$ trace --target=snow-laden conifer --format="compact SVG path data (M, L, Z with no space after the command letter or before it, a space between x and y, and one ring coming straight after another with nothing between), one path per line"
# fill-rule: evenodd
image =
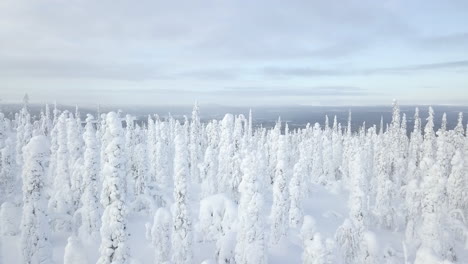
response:
M99 153L93 116L88 114L86 121L85 132L84 130L83 138L85 145L84 156L83 179L82 183L83 194L81 197L81 207L79 210L81 217L81 227L79 228L80 234L88 238L97 239L99 235L100 222L100 218L102 211L98 196L99 184L98 178L100 165L99 164Z
M290 227L295 228L300 226L303 218L303 201L306 195L304 185L308 184L307 177L309 176L307 172L307 164L306 153L307 151L303 145L299 149L299 159L296 163L293 168L293 174L291 179L289 183L290 207L289 212L289 223Z
M43 136L34 136L31 140L24 148L23 157L24 164L22 176L23 180L23 211L21 223L21 248L23 259L22 263L33 264L44 264L53 263L52 258L52 248L50 242L50 232L45 198L44 193L44 180L46 165L49 153L49 148L47 139Z
M53 221L53 226L56 231L66 231L71 229L71 220L73 209L73 197L71 194L71 190L69 160L69 155L66 124L68 116L68 112L66 111L59 116L56 126L57 126L57 145L58 147L56 155L56 168L55 170L52 194L48 205L49 209L52 213Z
M175 130L175 136L174 143L175 147L174 168L174 196L173 221L172 244L173 251L172 258L172 262L176 264L187 264L192 263L193 259L192 246L192 224L189 204L188 191L189 168L188 163L189 159L188 154L186 136L183 127L176 121Z
M468 190L465 177L464 176L464 158L461 150L457 150L454 156L451 161L452 169L447 182L447 190L449 211L459 209L463 210L467 208L468 202Z
M3 146L0 150L0 201L4 201L8 199L12 199L15 194L15 190L19 189L17 185L18 180L16 174L16 164L14 154L14 145L11 138L7 138L4 143Z
M189 144L190 160L190 172L192 179L196 182L200 182L199 169L198 165L199 165L201 157L202 159L201 132L202 127L200 122L199 111L198 103L196 103L193 108L191 121L190 126L190 140Z
M151 242L154 248L155 254L154 264L164 263L168 263L170 261L171 239L172 217L169 210L165 208L159 208L156 212L154 216L153 224L151 230Z
M303 245L302 263L307 264L329 264L333 263L331 257L331 253L322 239L321 233L315 232L315 227L313 219L309 215L304 218L304 223L301 229L301 237Z
M218 158L218 180L219 184L218 187L218 191L226 193L232 197L231 188L231 180L233 176L233 160L234 154L233 133L234 119L233 115L226 114L221 122L220 127L220 134Z
M83 245L79 238L75 236L70 236L67 241L66 248L65 246L63 262L65 264L76 264L89 263L89 259L86 251L85 250Z
M82 194L82 190L83 158L82 159L83 151L83 140L81 130L81 122L79 117L70 115L66 121L67 138L68 160L68 165L70 176L70 187L72 203L72 214L79 207L80 203L80 198Z
M285 135L281 135L279 138L277 160L277 164L275 173L275 177L273 185L273 203L270 215L271 220L270 243L276 245L279 241L286 233L288 225L289 199L289 192L288 188L289 172L290 168L288 162L289 155L288 154L288 143Z
M217 183L217 158L216 160L217 155L216 148L211 143L207 147L205 151L204 158L203 162L199 165L200 169L201 185L201 197L206 197L212 195L216 193L218 184Z
M237 235L237 240L235 257L236 263L267 263L267 245L263 215L262 216L264 200L261 189L262 187L262 181L260 175L265 172L258 169L257 164L258 158L255 151L250 151L243 159L241 168L243 173L242 180L239 187L240 199L238 213L239 217L239 229Z
M442 215L444 196L444 190L445 184L441 182L442 168L438 162L435 162L435 145L436 137L433 129L434 125L433 120L434 113L431 107L429 110L429 118L424 131L423 154L423 158L421 164L423 179L421 186L421 212L422 222L419 230L419 234L422 242L421 247L432 250L437 257L442 257L444 251L443 246L442 231L441 227L442 223Z
M109 143L105 146L106 158L103 162L102 171L103 182L100 200L104 210L101 220L102 224L100 230L101 238L100 250L100 255L97 264L121 264L128 263L129 259L129 255L127 243L127 221L126 217L127 213L126 204L126 187L125 183L126 163L124 135L121 122L115 112L109 112L106 117L106 127L105 142Z

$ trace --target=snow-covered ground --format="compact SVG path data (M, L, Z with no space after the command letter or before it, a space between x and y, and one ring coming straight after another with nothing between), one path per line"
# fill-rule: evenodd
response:
M252 117L226 115L223 119L201 124L197 106L193 109L192 117L181 121L150 116L144 126L137 125L132 116L111 112L97 118L87 115L84 127L78 113L45 109L38 120L32 119L26 105L13 121L0 116L0 263L97 263L101 264L142 263L308 263L312 264L339 263L416 263L468 263L468 191L467 187L468 143L461 114L455 130L447 130L445 114L441 129L434 131L433 112L431 108L424 129L416 108L414 129L406 128L406 115L401 115L395 102L391 124L363 127L355 133L333 120L292 131L279 120L273 129L253 128ZM346 127L351 127L351 114ZM413 131L408 138L407 130Z
M336 186L330 190L320 185L313 185L310 197L304 200L304 213L314 218L317 231L321 233L323 239L329 238L333 240L336 229L342 224L348 213L347 204L348 193ZM128 243L133 261L143 264L154 263L154 248L146 237L146 223L153 223L153 216L135 213L128 216L128 230L129 236ZM288 234L282 239L278 245L273 246L268 249L268 263L278 264L287 263L302 263L302 242L300 236L300 228L289 230ZM401 232L392 232L387 230L375 229L379 250L382 251L386 248L392 248L397 256L394 263L403 263L403 251L401 241L403 240ZM2 249L3 263L21 263L21 248L20 237L16 236L2 236ZM193 263L199 263L210 258L215 263L215 257L216 247L214 242L207 242L199 241L194 243L194 258ZM57 263L62 263L69 233L51 235L51 243L53 247L53 260ZM97 240L96 243L90 243L82 245L81 257L89 263L96 263L99 256L99 244ZM199 208L199 203L194 201L193 208ZM15 223L20 224L21 219L16 219Z

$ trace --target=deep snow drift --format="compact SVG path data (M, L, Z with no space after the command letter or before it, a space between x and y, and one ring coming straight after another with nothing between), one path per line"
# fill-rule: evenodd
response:
M407 128L406 116L400 114L398 104L394 102L392 122L388 124L364 125L357 132L353 132L351 114L345 127L325 117L324 124L315 124L291 131L279 120L274 128L266 129L252 124L252 116L226 114L223 119L200 123L198 106L194 107L191 118L180 120L149 115L146 123L139 125L132 116L113 112L94 117L88 114L83 121L77 109L75 114L46 106L39 118L31 118L26 104L12 121L0 114L0 263L110 263L312 263L316 264L335 263L468 263L468 143L461 113L457 127L447 131L445 114L440 129L434 132L434 113L431 107L424 128L416 108L413 128Z

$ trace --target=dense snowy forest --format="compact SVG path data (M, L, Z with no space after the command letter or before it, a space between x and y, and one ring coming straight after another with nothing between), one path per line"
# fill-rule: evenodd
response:
M223 119L201 123L197 104L190 116L182 120L149 115L146 122L136 122L134 117L117 112L81 115L46 105L38 118L31 117L27 102L11 121L0 113L0 236L0 263L122 264L127 263L222 263L255 264L268 263L349 264L382 263L428 264L437 263L468 263L468 139L465 134L462 113L454 130L446 130L446 115L439 130L434 131L434 111L430 107L428 116L420 116L417 108L414 113L414 127L407 127L407 116L401 114L397 102L393 106L393 118L390 124L363 125L358 131L351 131L352 117L350 112L347 124L339 124L336 119L325 117L323 122L292 130L280 118L274 128L268 129L252 123L252 116L226 114Z

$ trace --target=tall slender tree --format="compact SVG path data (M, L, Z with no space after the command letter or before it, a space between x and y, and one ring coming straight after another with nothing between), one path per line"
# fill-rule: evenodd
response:
M192 246L192 228L191 217L188 202L188 189L187 182L189 178L188 155L186 144L187 144L184 130L177 120L175 127L175 138L174 142L175 146L174 171L174 198L175 202L173 214L173 225L172 246L173 250L172 260L174 264L192 263L193 259Z
M267 253L266 255L267 245L264 223L262 215L263 207L263 196L261 192L262 184L258 175L265 172L258 170L257 163L258 158L255 151L251 150L244 158L242 164L242 170L243 174L240 186L239 219L239 230L237 234L237 242L235 252L235 257L236 263L243 264L258 264L267 263Z
M129 253L127 245L127 221L126 217L127 211L125 202L126 196L126 187L125 182L126 164L124 135L121 122L115 112L109 112L106 117L106 123L107 127L105 137L108 145L104 147L107 154L106 159L102 161L103 165L102 171L103 183L101 195L101 203L104 209L100 231L101 236L100 255L97 264L121 264L128 263L129 259Z
M70 195L71 191L69 160L69 155L66 124L69 112L65 111L59 116L56 126L57 126L57 145L58 147L56 155L56 166L55 173L53 176L54 181L53 186L53 192L48 205L53 217L54 229L57 231L67 231L71 229L71 219L73 204L72 196Z
M195 103L192 113L192 117L190 125L190 140L189 144L190 160L190 172L191 176L195 182L200 182L200 174L198 166L200 162L202 155L201 136L200 138L201 126L199 114L199 108L198 103Z
M49 154L49 148L47 140L44 136L34 136L24 149L24 166L22 175L23 181L23 211L21 223L21 243L22 247L23 263L32 264L40 264L53 263L52 258L52 248L49 239L49 226L44 193L44 179L47 159Z
M81 215L81 221L80 234L86 237L86 238L97 239L99 235L100 220L100 216L102 212L102 208L99 202L98 190L99 184L98 177L100 165L99 164L99 154L95 128L94 127L94 117L88 113L86 120L85 132L84 132L83 137L85 145L84 157L83 180L83 194L81 198L81 207L79 211Z
M279 137L276 172L275 179L273 185L273 203L270 216L271 217L271 221L270 244L277 244L286 233L288 225L289 205L289 197L288 182L289 178L288 149L288 143L285 134Z

